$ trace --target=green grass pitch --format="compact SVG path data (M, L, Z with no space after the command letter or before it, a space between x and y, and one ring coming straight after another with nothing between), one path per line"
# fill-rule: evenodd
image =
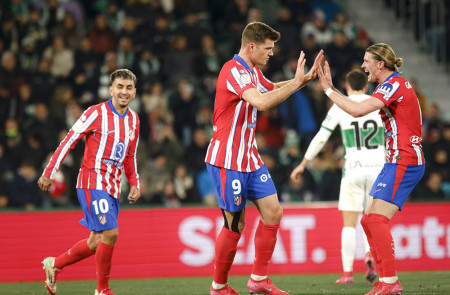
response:
M174 278L127 280L112 280L110 284L114 293L118 295L178 295L185 294L189 295L202 294L207 294L211 283L212 277L200 277L196 278ZM365 294L371 290L371 286L364 278L362 273L354 273L355 283L351 285L337 285L333 282L338 278L339 274L303 275L275 275L271 276L273 283L293 295L300 294ZM404 294L450 294L450 271L444 272L403 272L399 273L399 278L404 288ZM12 294L33 295L48 294L43 282L22 282L20 283L6 283L0 284L0 295ZM57 285L57 295L93 295L96 285L96 281L59 281ZM248 294L246 287L248 276L230 276L229 283L241 294Z

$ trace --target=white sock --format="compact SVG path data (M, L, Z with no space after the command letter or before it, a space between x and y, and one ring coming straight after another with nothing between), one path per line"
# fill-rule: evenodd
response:
M344 227L342 228L341 239L341 252L343 268L344 272L352 272L353 268L353 264L356 250L356 229L352 227Z
M251 274L251 278L256 281L260 281L265 279L268 277L266 276L262 276Z
M212 287L217 290L220 289L224 288L227 284L218 284L213 281L212 283Z
M394 277L384 277L383 280L384 283L391 284L395 283L398 279L398 277L396 276L392 276Z

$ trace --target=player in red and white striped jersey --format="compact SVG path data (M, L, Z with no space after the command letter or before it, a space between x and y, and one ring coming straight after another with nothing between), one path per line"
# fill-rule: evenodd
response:
M277 294L288 294L275 287L267 276L267 269L276 243L277 233L282 215L282 211L273 181L258 152L255 139L255 130L258 110L263 111L277 105L315 78L319 60L324 52L320 52L308 74L304 75L305 55L301 51L294 80L274 83L265 78L258 66L265 65L273 53L274 43L280 38L280 34L264 23L254 22L247 25L242 34L241 48L238 54L224 65L218 77L213 118L213 134L206 156L207 169L215 184L217 200L224 216L224 226L216 241L214 269L214 278L209 295L238 294L235 290L228 285L228 273L232 265L242 231L245 225L245 206L247 200L252 201L260 212L261 220L255 235L255 258L252 273L247 285L248 290L252 293Z
M45 258L43 262L47 277L46 286L50 294L56 294L56 276L62 268L92 255L96 254L97 280L96 294L112 294L109 285L109 278L112 256L115 242L118 236L118 225L117 220L118 214L122 172L124 171L131 188L128 197L129 203L134 203L140 198L139 181L135 156L139 137L139 119L136 113L127 107L136 94L136 77L132 72L126 69L121 69L111 73L110 100L93 106L87 109L72 127L53 155L39 180L38 184L42 190L48 190L52 184L51 179L68 153L85 136L86 142L83 162L80 169L76 187L79 201L86 217L79 222L91 230L89 238L80 241L66 252L56 258L52 257Z
M367 236L372 255L376 263L380 278L380 282L375 283L372 291L366 294L374 294L383 295L403 293L403 288L399 282L396 271L394 242L388 224L390 220L402 207L410 193L423 176L425 168L425 161L421 146L422 117L418 99L410 83L404 78L399 76L399 68L403 63L402 59L396 57L395 53L389 45L381 43L369 46L366 50L362 67L369 74L368 81L375 82L379 84L370 98L360 102L353 102L336 90L332 84L330 68L326 61L323 71L320 66L318 72L321 85L324 91L336 105L354 117L360 117L378 109L386 130L386 137L387 161L371 189L370 196L361 224Z

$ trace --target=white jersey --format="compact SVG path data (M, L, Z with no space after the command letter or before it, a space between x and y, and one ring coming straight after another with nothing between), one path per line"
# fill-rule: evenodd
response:
M320 131L313 140L308 148L305 157L310 160L315 157L336 127L340 126L343 144L345 151L345 166L343 174L350 173L370 174L379 172L385 163L384 130L384 126L378 111L373 112L358 118L353 117L341 109L337 105L333 105L328 112L326 117L322 123ZM352 95L348 98L354 101L363 101L371 96L364 95Z

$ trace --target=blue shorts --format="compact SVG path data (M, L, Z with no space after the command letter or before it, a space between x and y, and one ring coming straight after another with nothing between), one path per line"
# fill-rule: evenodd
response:
M369 194L375 198L381 199L394 204L398 206L400 210L401 210L404 203L411 192L423 176L425 169L425 165L399 165L396 163L385 163L383 168L376 179Z
M232 212L238 212L244 209L247 199L251 201L269 196L277 193L274 183L265 165L256 171L250 172L240 172L226 169L208 164L206 164L209 173L214 183L218 203L220 208Z
M119 200L113 197L106 192L101 190L87 189L77 189L77 196L85 216L86 217L80 220L80 224L87 227L92 231L99 232L119 227L117 222L119 207Z

